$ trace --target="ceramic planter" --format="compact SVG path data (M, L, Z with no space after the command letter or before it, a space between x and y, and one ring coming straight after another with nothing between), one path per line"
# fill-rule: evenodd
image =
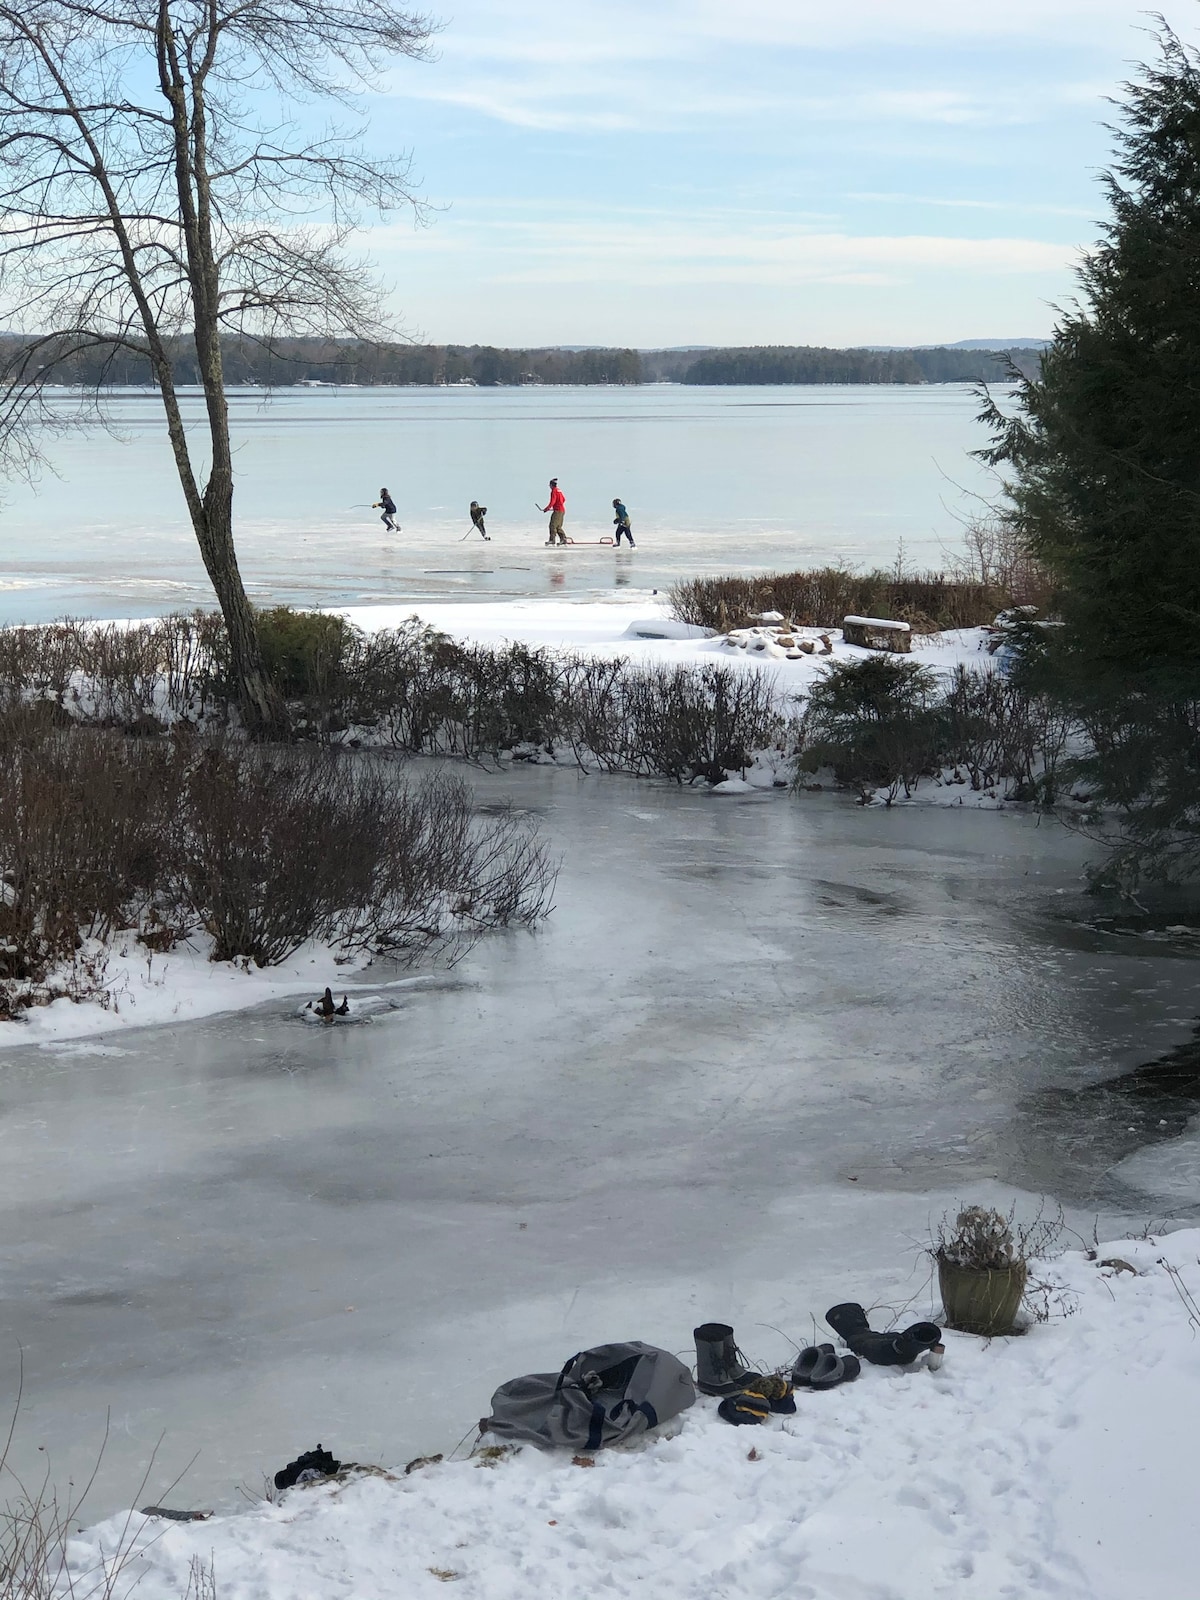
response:
M1006 1268L990 1269L964 1267L938 1259L938 1274L946 1325L956 1330L987 1337L1012 1334L1026 1285L1027 1271L1025 1263L1018 1261Z

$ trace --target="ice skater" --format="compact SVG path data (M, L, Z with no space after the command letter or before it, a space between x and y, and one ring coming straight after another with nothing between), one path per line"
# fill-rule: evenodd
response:
M387 531L399 532L401 530L394 520L398 509L387 488L383 487L380 491L380 500L372 504L374 509L381 509L383 513L381 519Z
M565 496L558 486L557 477L549 481L550 495L548 505L538 508L542 513L550 512L548 545L559 544L564 546L568 543L564 528L565 506Z
M470 517L474 528L478 530L483 539L490 542L490 536L486 533L484 520L487 514L487 508L479 505L475 500L470 503Z
M615 512L614 523L616 530L615 544L619 549L623 535L627 538L630 549L635 547L635 543L632 533L630 518L626 507L620 498L615 498L612 503Z

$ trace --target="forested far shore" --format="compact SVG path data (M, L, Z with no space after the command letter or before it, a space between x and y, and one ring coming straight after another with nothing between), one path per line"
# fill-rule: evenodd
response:
M224 376L227 384L281 387L307 384L448 386L623 385L670 382L692 385L887 384L903 385L1004 380L1013 366L1025 376L1037 375L1041 351L1022 347L1005 352L938 348L882 350L776 346L648 351L629 349L504 349L482 346L371 343L304 338L277 340L268 345L241 337L222 341ZM148 359L125 349L95 345L56 361L57 350L37 347L37 341L12 334L0 336L0 365L11 374L13 359L29 349L28 375L54 363L54 382L81 385L147 385L153 381ZM199 383L195 357L187 341L177 340L172 352L177 382Z

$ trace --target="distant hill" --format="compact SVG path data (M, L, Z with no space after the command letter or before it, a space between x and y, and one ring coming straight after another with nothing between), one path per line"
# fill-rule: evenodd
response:
M989 348L917 347L886 349L842 349L821 347L759 346L715 349L699 355L677 352L642 352L643 381L672 381L690 385L794 385L971 383L1003 381L1008 374L1008 362L1030 377L1040 368L1040 349L1031 348L994 351Z
M1046 349L1050 343L1050 339L1029 337L1009 339L968 339L959 341L944 347L952 349L1001 351L1019 349Z

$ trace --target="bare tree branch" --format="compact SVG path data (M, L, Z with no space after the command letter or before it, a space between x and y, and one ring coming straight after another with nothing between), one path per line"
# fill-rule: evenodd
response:
M104 419L103 383L122 356L146 361L161 398L175 463L199 547L226 621L247 720L267 729L281 714L263 668L253 616L239 575L233 538L233 466L222 362L222 334L230 331L265 345L297 334L377 340L387 335L379 283L347 250L361 218L409 207L421 218L408 154L378 156L367 148L365 123L308 128L324 106L355 110L396 58L428 59L435 28L429 18L385 0L41 0L0 0L0 325L23 336L0 347L0 464L31 475L43 461L43 441L82 420ZM199 377L206 405L208 474L202 481L185 432L177 393L182 365ZM70 408L46 393L46 384L98 351L100 380Z

